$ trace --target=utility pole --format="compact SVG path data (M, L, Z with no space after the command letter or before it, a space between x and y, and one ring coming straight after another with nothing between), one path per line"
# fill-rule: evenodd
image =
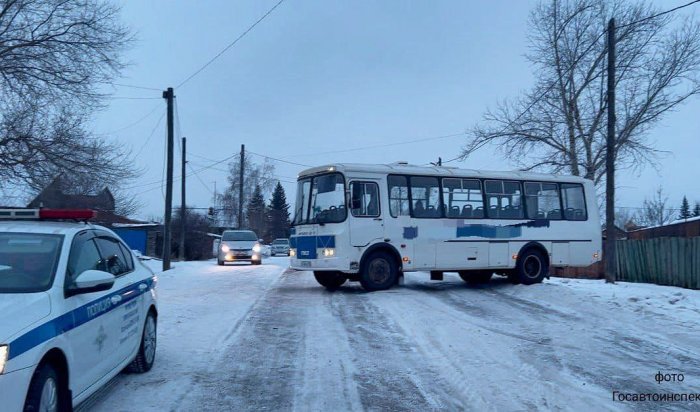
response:
M606 283L614 283L616 279L616 236L614 220L615 180L615 120L616 122L615 110L615 19L611 18L608 25L607 34L608 61L607 74L607 122L606 173L606 240L604 253L605 261L605 273Z
M171 262L170 258L171 250L171 224L172 202L173 178L173 154L174 137L173 114L173 107L174 93L173 88L168 88L163 94L163 98L167 99L167 166L166 189L164 224L163 248L162 267L164 272L171 268Z
M241 146L240 160L239 181L239 194L238 217L238 229L243 229L243 192L244 174L245 152L245 147L243 143Z
M181 176L181 205L180 234L179 257L179 261L185 261L185 241L186 219L186 149L186 137L182 137L182 162L181 169L182 167Z

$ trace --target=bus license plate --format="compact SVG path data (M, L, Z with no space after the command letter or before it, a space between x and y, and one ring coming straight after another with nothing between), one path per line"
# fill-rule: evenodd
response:
M301 263L301 267L311 267L311 262L307 261L302 261Z

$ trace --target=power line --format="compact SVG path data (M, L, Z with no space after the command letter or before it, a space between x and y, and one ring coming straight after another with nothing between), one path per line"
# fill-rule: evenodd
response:
M147 87L134 85L119 83L108 83L115 86L117 86L131 88L136 89L149 90L156 91L160 92L162 90L158 88Z
M115 100L148 100L161 99L161 97L149 97L129 96L109 96L108 99Z
M230 43L220 52L201 67L188 77L175 87L180 88L181 87L197 75L231 48L240 40L244 37L258 25L263 20L268 16L279 6L285 1L283 0L279 0L276 4L246 30L234 40Z
M307 167L313 167L313 166L284 160L265 155L259 154L248 150L247 153L249 153L263 158L268 159L279 162L298 166Z
M120 132L128 129L138 124L144 120L149 117L158 110L161 106L162 105L158 104L151 110L145 115L134 122L118 129L108 132L99 133L96 135L103 136L104 136Z
M428 141L438 140L450 138L460 136L466 136L466 132L460 132L452 134L436 136L423 138L400 142L391 143L368 146L361 147L348 149L343 149L330 151L311 153L307 153L296 155L284 156L286 157L299 156L297 157L306 156L310 156L330 154L342 153L388 147L397 146Z
M165 115L165 111L159 118L156 124L147 138L144 142L135 156L134 159L138 158L139 156L150 141L155 132L156 131Z
M646 17L630 23L627 23L623 25L617 26L618 29L643 22L649 20L668 14L692 5L696 3L700 3L700 0L695 0L690 2L674 8L661 12L651 16Z

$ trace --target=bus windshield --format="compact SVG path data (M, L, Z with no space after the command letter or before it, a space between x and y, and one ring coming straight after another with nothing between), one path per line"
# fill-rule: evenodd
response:
M347 215L344 178L340 173L331 173L302 179L298 182L297 197L294 221L295 225L311 223L336 223L344 221Z

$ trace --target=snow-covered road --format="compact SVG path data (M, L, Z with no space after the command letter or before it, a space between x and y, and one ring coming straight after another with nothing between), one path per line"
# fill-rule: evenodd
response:
M613 410L663 408L698 409L700 402L648 403L613 402L613 391L625 393L700 393L700 292L667 287L636 284L607 285L599 281L553 279L534 286L512 285L498 277L486 286L467 286L455 275L447 274L444 282L431 282L426 274L407 274L405 285L383 292L365 293L353 282L332 293L319 286L310 273L286 271L287 258L270 258L261 266L218 266L213 262L175 263L175 269L159 276L159 311L158 350L155 368L145 375L120 375L82 407L102 411L225 410L519 410ZM653 377L658 373L684 373L684 382L657 383Z

